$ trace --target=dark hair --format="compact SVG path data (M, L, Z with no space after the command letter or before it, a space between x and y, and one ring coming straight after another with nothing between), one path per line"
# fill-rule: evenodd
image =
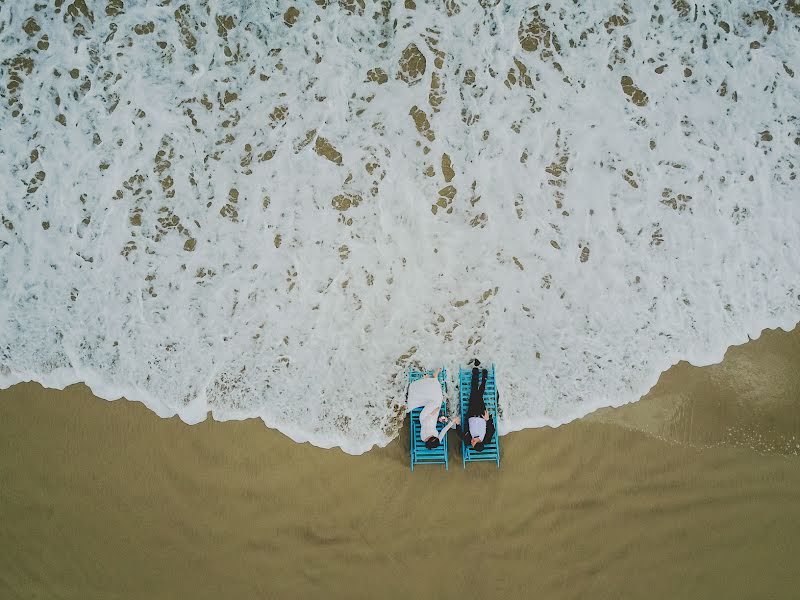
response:
M440 446L440 441L437 437L433 437L425 441L425 445L427 449L432 450Z
M476 451L481 452L483 451L485 446L483 441L480 441L475 444L474 449Z

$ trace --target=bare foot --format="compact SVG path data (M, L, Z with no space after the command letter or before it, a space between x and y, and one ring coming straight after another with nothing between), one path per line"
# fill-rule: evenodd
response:
M441 371L441 368L437 368L434 372L433 377L437 380Z

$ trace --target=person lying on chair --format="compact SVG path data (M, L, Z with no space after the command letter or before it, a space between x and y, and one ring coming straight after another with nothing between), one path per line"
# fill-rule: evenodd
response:
M409 410L423 407L419 416L420 424L420 436L428 449L434 449L438 447L450 428L459 423L458 417L451 420L444 416L438 417L443 399L441 387L437 377L442 369L438 368L431 379L427 373L423 378L414 381L409 385L407 398ZM437 421L449 424L441 431L437 431Z
M470 396L467 413L467 421L463 432L457 427L455 431L465 444L469 444L475 450L479 452L483 451L485 444L490 442L495 432L495 424L484 403L484 395L488 373L484 368L482 372L483 377L479 386L479 368L472 368L472 374Z

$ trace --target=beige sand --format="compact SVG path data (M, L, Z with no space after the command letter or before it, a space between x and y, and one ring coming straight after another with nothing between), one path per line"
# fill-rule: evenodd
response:
M646 399L622 409L606 410L558 429L531 430L503 437L503 468L476 464L464 472L454 449L451 471L427 466L408 472L406 433L388 447L357 458L296 443L254 421L186 425L176 419L161 420L138 403L97 401L83 385L56 392L33 384L17 386L0 396L0 598L152 599L165 598L492 598L795 598L800 597L800 333L766 332L761 339L730 351L723 364L701 369L682 364L669 371Z

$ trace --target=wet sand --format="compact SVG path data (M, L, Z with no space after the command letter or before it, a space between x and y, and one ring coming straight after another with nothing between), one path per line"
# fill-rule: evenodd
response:
M730 350L722 364L698 369L683 363L669 370L643 401L618 409L606 409L557 429L530 430L503 436L503 468L476 464L463 471L453 442L449 473L438 467L408 468L407 429L388 447L357 457L296 443L255 421L185 425L177 419L160 419L136 402L98 400L82 385L55 392L30 383L0 392L0 598L160 599L164 598L450 598L797 598L800 588L800 330L791 333L767 332L758 340Z

